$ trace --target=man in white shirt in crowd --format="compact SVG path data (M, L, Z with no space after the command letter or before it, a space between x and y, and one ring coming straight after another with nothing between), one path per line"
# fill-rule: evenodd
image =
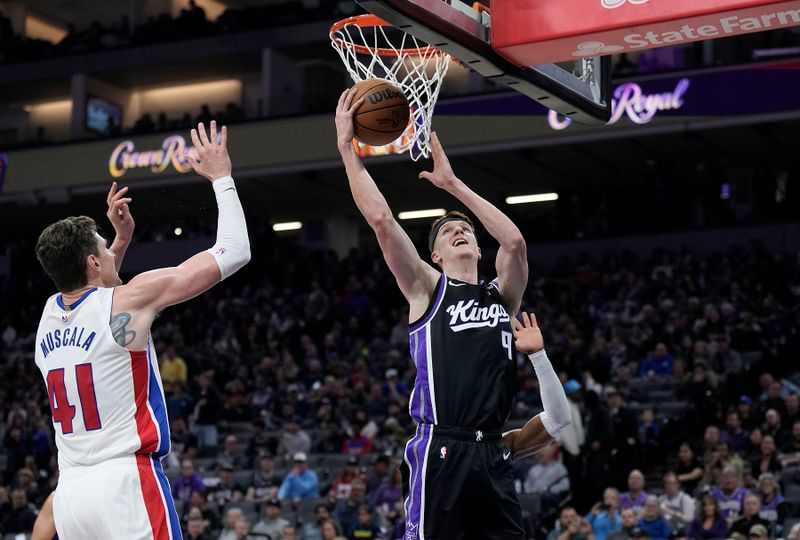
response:
M542 495L542 506L547 507L552 507L557 505L560 499L560 495L570 489L570 483L567 470L558 458L559 445L553 444L542 450L538 456L539 460L529 471L523 486L526 493L537 493Z
M693 498L680 489L681 485L675 473L669 472L663 477L665 493L659 496L659 502L662 509L664 518L667 520L673 530L687 527L695 517L696 502Z

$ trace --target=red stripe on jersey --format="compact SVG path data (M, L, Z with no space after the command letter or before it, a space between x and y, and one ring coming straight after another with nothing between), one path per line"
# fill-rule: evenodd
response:
M97 430L102 428L97 405L93 379L92 364L90 363L76 365L75 370L79 396L84 420L84 426L87 431Z
M170 540L169 525L163 499L151 460L149 456L140 454L136 456L144 503L146 508L153 535L153 540Z
M129 351L131 356L131 362L133 377L135 402L136 408L135 418L141 445L137 453L150 454L156 451L158 447L158 430L148 406L149 388L149 362L146 351Z

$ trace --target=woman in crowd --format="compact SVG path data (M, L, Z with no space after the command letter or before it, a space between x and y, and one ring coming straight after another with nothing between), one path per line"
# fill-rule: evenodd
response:
M780 533L780 529L789 512L789 506L785 501L779 490L779 484L772 473L762 473L758 479L758 492L761 502L761 510L758 516L770 523L771 528L776 535Z
M678 454L678 465L676 469L677 480L680 482L684 489L689 495L693 494L702 479L704 474L704 470L700 459L695 456L694 452L688 442L683 442L680 447Z
M338 524L330 519L323 522L321 527L321 531L323 540L346 540L342 535L341 530Z
M778 459L777 454L776 445L773 437L769 435L764 435L760 445L760 451L756 458L751 461L751 477L748 483L755 486L755 479L760 477L762 473L779 473L782 469L781 463Z
M707 494L702 497L700 507L697 518L690 523L687 533L687 537L691 540L706 540L726 538L728 526L726 521L721 515L718 503L711 494Z

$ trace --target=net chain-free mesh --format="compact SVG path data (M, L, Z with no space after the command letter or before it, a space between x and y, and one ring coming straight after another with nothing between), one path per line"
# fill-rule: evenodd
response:
M338 53L355 83L372 78L383 79L402 89L408 100L411 109L409 124L402 136L392 144L396 152L409 152L410 157L415 161L422 157L428 157L432 115L443 79L449 66L450 56L445 53L418 41L415 37L394 27L369 24L359 25L355 17L331 33L332 45Z

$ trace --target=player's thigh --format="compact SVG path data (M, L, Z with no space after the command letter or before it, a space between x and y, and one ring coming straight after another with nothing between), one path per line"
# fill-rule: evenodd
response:
M67 472L61 475L54 499L54 519L60 540L153 540L153 529L143 496L139 470L135 464L120 465L88 469L79 473Z
M464 506L469 509L466 519L468 532L467 538L471 540L524 540L525 536L522 512L516 492L512 466L507 448L504 444L481 445L479 455L474 458L481 461L480 465L483 473L480 477L476 477L474 483L470 485L468 500Z

